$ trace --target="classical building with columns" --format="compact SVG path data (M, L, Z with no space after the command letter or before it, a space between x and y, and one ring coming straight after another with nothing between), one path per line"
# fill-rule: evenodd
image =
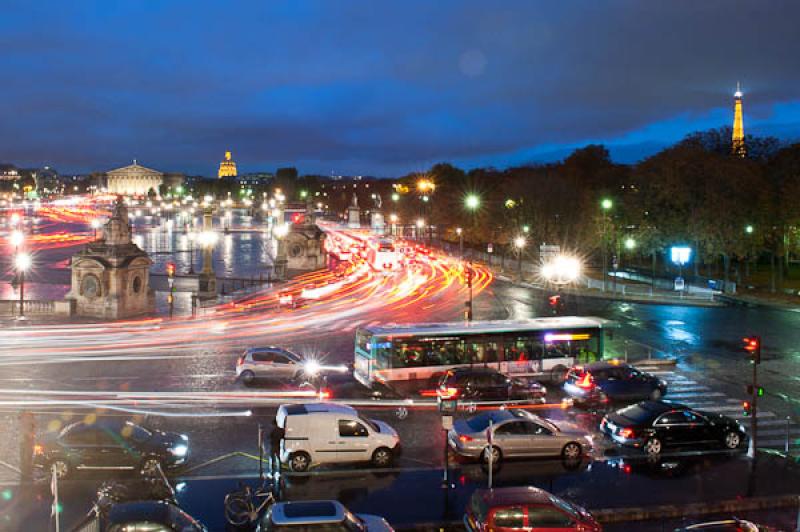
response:
M108 192L112 194L135 195L147 195L151 189L158 193L160 185L163 183L163 173L140 165L139 165L135 159L132 165L127 166L106 172Z

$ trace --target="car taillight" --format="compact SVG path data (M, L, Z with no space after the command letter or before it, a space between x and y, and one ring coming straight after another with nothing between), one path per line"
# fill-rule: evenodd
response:
M332 393L330 390L326 389L322 389L319 393L319 398L322 399L329 399L332 397Z
M586 372L583 376L576 384L578 387L586 389L591 388L593 385L592 377L590 373Z
M471 442L475 439L471 437L466 435L460 435L458 439L463 443Z
M632 438L634 435L634 431L629 428L625 428L620 430L619 435L624 438Z
M448 387L444 387L439 389L439 397L443 399L452 399L458 396L459 392L457 388Z
M242 357L241 355L237 361L237 365L240 366L244 364L245 360L245 356L243 354Z
M44 449L42 445L38 444L35 444L33 448L33 454L36 456L40 456L44 454Z

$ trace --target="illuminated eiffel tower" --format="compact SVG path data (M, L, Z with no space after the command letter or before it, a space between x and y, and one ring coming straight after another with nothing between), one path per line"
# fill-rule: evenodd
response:
M742 158L746 156L746 149L743 125L742 100L743 94L738 83L737 84L737 89L734 95L735 101L735 109L732 138L732 154Z

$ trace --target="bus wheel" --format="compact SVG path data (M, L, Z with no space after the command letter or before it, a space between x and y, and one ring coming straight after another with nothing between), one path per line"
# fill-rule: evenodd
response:
M550 374L552 382L559 384L563 384L565 382L568 369L562 365L557 365L552 369Z

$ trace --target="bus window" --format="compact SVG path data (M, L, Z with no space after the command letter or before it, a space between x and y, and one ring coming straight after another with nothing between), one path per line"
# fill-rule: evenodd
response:
M371 356L372 354L369 348L369 344L371 337L369 333L362 331L357 331L356 338L356 347L363 351Z

